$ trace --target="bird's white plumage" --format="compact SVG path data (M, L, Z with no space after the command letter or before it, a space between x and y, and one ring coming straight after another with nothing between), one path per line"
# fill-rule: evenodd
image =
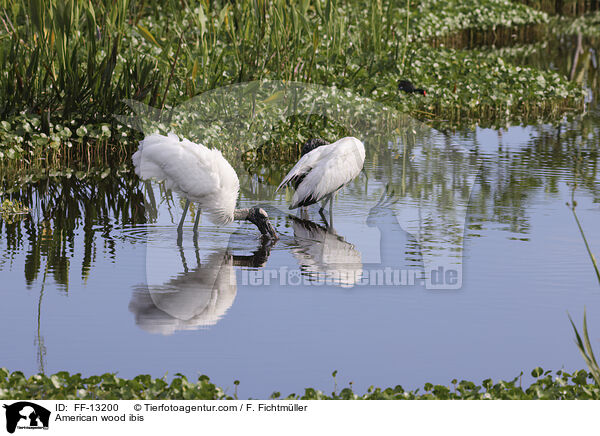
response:
M165 135L153 134L140 141L139 147L132 157L136 174L143 180L154 179L160 181L164 181L167 188L179 193L192 202L197 202L202 210L208 214L212 222L218 225L224 225L229 223L233 220L235 207L239 191L239 180L235 171L223 156L219 150L208 148L201 144L196 144L186 139L181 140L174 134Z
M292 253L299 263L302 270L317 281L331 282L336 283L343 287L352 287L361 279L363 270L361 254L355 247L336 234L309 221L293 220L292 225L296 246L292 249Z
M363 143L355 137L345 137L331 144L320 146L303 156L286 176L279 186L278 190L285 185L292 184L297 180L302 179L301 183L297 186L290 209L316 203L328 195L334 193L355 178L360 172L363 166L365 157L365 151Z
M177 330L190 330L205 326L210 326L216 324L233 304L237 293L237 285L232 256L222 251L210 254L206 260L194 270L178 274L166 283L159 285L146 285L137 287L132 296L129 308L135 315L137 324L146 331L168 335L173 333Z

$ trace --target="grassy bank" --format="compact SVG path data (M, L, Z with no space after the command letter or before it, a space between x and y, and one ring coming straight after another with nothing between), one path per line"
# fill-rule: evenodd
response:
M74 1L0 1L0 99L5 103L0 110L0 161L22 160L26 166L41 160L69 165L73 161L89 161L91 156L106 155L120 161L133 147L138 134L118 124L112 115L130 113L123 99L133 99L158 108L174 107L199 94L226 85L263 79L307 82L347 89L429 122L450 126L471 125L500 125L558 119L566 110L580 110L583 93L581 86L556 73L514 65L478 51L444 48L444 39L467 29L478 31L548 23L548 14L507 0L472 0L466 3L453 0L429 0L415 5L408 2L339 2L331 0L305 0L297 4L282 1L237 3L197 1L135 2L125 0L88 3ZM426 96L399 94L396 82L406 77L428 90Z
M196 382L190 382L185 376L178 374L169 382L164 378L153 378L148 375L141 375L131 379L120 378L112 374L88 377L62 372L49 376L39 374L26 377L20 372L13 372L0 368L0 399L6 400L27 399L49 399L56 400L69 399L130 400L134 399L173 400L178 399L197 400L215 400L238 399L239 382L235 381L230 389L223 389L213 384L207 376L200 376ZM385 388L370 387L365 393L355 393L351 386L328 393L312 388L306 388L302 394L293 393L282 397L281 393L275 392L269 398L302 400L325 399L460 399L600 399L600 388L591 382L593 376L582 369L571 374L560 370L554 373L538 367L531 372L534 382L527 387L521 386L522 374L512 380L495 382L490 379L484 380L479 384L468 381L452 380L450 386L426 384L422 388L414 390L406 390L400 386Z

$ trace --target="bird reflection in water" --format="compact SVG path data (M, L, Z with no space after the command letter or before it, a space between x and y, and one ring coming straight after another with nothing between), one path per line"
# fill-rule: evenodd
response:
M262 238L257 250L251 255L232 255L225 249L212 252L201 262L198 246L195 242L196 269L189 269L183 248L179 246L183 267L183 271L164 284L158 285L143 285L135 287L128 309L134 314L136 324L145 331L169 335L178 330L190 330L215 325L233 304L237 291L237 282L234 266L258 268L264 266L269 256L273 241Z
M306 219L300 219L290 215L289 217L292 221L292 226L294 233L294 240L291 250L299 264L303 275L307 276L309 280L347 287L352 287L361 279L363 268L361 254L352 244L345 241L343 237L336 234L332 226L324 227Z

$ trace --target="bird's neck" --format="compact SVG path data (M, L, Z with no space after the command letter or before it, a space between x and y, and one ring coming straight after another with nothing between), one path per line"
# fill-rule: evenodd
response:
M249 210L248 208L244 208L242 209L238 209L234 210L234 220L246 220L248 216L249 212Z

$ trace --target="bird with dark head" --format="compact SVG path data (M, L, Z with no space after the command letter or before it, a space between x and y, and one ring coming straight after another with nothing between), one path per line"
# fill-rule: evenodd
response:
M329 144L326 141L320 138L314 138L309 140L302 146L301 153L301 157L305 155L313 150L318 147Z
M174 133L167 136L153 134L145 137L139 144L139 148L132 157L136 174L143 180L153 179L165 182L166 187L182 195L186 201L178 228L178 244L181 244L183 224L190 202L196 202L198 206L193 232L196 236L201 210L206 213L214 224L219 225L229 224L234 220L247 220L256 225L264 237L278 239L277 233L269 221L267 213L262 208L240 209L235 208L240 188L238 176L233 168L217 149L210 149L201 144L196 144L186 139L180 140Z
M253 223L258 228L262 235L264 235L272 239L278 239L278 236L274 228L269 219L269 217L265 210L259 207L253 207L249 209L239 209L235 211L235 215L236 215L248 212L245 218L240 217L235 219L244 219Z
M309 140L302 146L301 153L301 158L318 147L323 146L328 144L326 141L320 138L314 138ZM296 190L304 178L306 174L304 174L299 176L291 183L295 190Z
M323 139L311 139L303 146L301 158L285 177L276 190L288 185L294 187L295 191L290 209L301 208L323 201L320 210L321 216L325 205L329 202L330 225L332 225L332 201L335 194L358 175L362 169L365 157L365 151L364 144L355 137L345 137L329 145Z
M426 95L426 91L424 89L420 88L416 88L413 84L413 83L407 80L399 80L398 83L398 89L407 93L415 93L420 94L424 96Z

